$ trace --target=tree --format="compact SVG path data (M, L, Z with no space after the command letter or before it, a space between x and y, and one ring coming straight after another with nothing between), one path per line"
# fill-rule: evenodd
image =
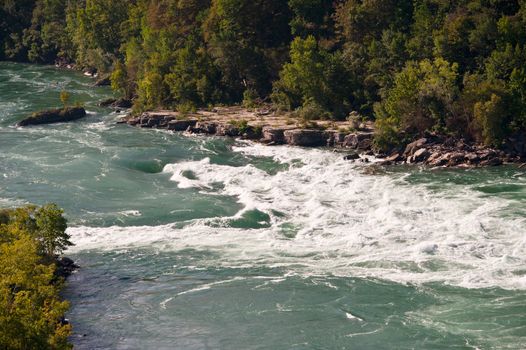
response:
M294 108L304 105L316 104L324 110L331 112L337 118L344 118L351 108L350 97L345 87L349 86L346 73L341 60L341 56L337 53L333 54L319 47L314 36L308 36L305 40L298 36L292 43L290 52L291 62L284 65L280 75L280 79L274 86L273 100L287 108Z
M72 349L67 337L71 334L71 326L61 321L68 308L68 303L61 300L59 294L62 284L55 274L55 262L54 255L71 244L65 232L65 221L60 210L54 205L47 205L40 208L33 206L0 211L0 348L11 349Z
M427 130L443 131L446 129L447 121L453 114L453 104L458 97L459 91L457 86L458 74L458 67L456 63L451 64L443 59L438 58L433 61L427 59L419 62L409 62L403 70L395 76L394 87L387 92L387 98L376 108L377 118L380 123L378 130L378 144L384 147L390 142L389 138L393 135L402 132L412 135L420 135Z

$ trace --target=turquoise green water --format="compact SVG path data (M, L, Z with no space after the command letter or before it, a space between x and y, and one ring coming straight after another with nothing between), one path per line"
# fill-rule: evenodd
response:
M68 316L74 327L72 341L77 349L524 349L526 344L526 173L514 167L472 170L426 170L400 167L388 169L346 162L330 151L264 146L219 138L188 137L155 130L141 130L114 123L118 115L95 105L112 93L106 88L91 88L92 81L80 74L47 67L0 63L0 206L55 202L65 209L75 246L67 253L83 267L71 277L64 295L73 303ZM59 105L59 91L65 87L76 101L83 102L90 113L86 119L74 123L22 128L12 126L30 112Z

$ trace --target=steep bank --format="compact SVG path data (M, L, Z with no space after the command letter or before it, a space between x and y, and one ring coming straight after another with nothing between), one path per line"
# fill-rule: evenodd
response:
M508 141L501 150L472 143L456 138L430 134L406 145L392 150L387 154L376 152L374 146L374 122L339 121L321 120L302 123L288 113L277 113L269 109L251 110L240 107L219 107L210 111L200 110L195 113L185 115L172 111L149 111L137 116L127 116L119 122L143 128L155 128L188 133L235 137L262 142L268 145L277 145L284 144L305 147L329 147L350 152L345 157L349 160L369 161L368 155L381 159L382 165L405 164L422 164L434 167L466 167L495 166L512 163L523 164L526 160L526 137L520 136Z

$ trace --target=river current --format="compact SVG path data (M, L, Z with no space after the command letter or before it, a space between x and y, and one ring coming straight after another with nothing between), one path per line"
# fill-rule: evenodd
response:
M63 296L72 302L68 316L75 330L71 342L79 349L526 349L526 171L513 166L471 170L432 170L415 167L384 167L344 161L341 154L326 150L264 145L215 137L190 137L164 131L139 129L114 123L121 116L107 108L96 107L99 101L112 95L109 88L92 88L93 81L79 73L42 66L0 63L0 207L54 202L64 209L75 246L66 251L82 268L71 277ZM89 117L75 123L19 128L12 125L31 112L60 105L59 94L63 88L70 92L72 101L85 104Z

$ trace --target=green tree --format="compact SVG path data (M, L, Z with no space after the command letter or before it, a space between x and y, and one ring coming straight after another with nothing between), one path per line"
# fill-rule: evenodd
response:
M426 130L444 131L446 129L447 121L453 114L453 105L459 94L457 83L458 77L458 66L439 58L432 61L426 59L417 63L409 62L404 69L396 75L393 88L388 91L386 99L376 109L378 122L377 144L382 147L389 146L393 134L398 134L402 132L412 135L422 134Z
M304 105L316 104L324 110L331 112L335 118L344 118L351 108L348 92L341 87L349 86L346 72L341 61L341 57L338 53L332 54L319 47L314 36L309 36L305 39L298 37L293 41L290 52L291 62L284 65L280 75L280 79L274 86L273 100L287 108L294 108Z

